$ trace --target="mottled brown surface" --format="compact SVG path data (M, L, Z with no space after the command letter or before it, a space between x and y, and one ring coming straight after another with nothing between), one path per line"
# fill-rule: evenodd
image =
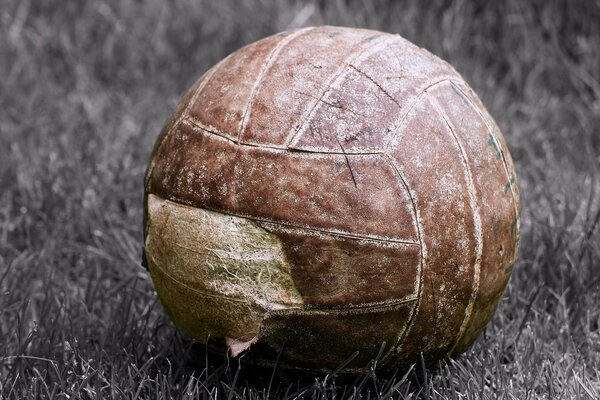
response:
M386 342L385 363L414 362L422 351L430 361L465 350L491 317L509 279L517 252L519 196L512 160L499 129L470 88L448 64L397 36L373 31L322 26L272 36L238 50L207 73L188 94L159 137L147 175L146 192L175 203L246 219L278 240L301 300L280 310L215 300L190 291L206 271L195 272L187 266L170 263L168 277L164 266L149 264L159 295L176 324L199 341L206 341L197 332L258 343L249 355L260 359L260 349L276 349L286 340L282 363L302 369L325 370L333 368L355 350L362 352L351 368L358 368ZM250 318L247 332L239 331L243 318ZM230 319L239 312L235 325Z
M297 288L302 293L306 306L346 307L388 302L398 299L409 299L416 298L418 290L416 284L420 257L418 245L352 238L307 231L303 229L292 229L261 223L264 228L276 234L280 239L289 259L295 260L292 276ZM390 271L401 271L401 273L390 273Z
M467 184L470 178L465 168L457 142L428 97L424 95L410 112L389 146L390 158L414 193L413 197L420 221L422 265L420 297L413 323L397 348L397 354L413 354L421 351L436 358L449 352L459 333L471 296L476 265L476 250L478 235L474 221L475 211L470 203Z

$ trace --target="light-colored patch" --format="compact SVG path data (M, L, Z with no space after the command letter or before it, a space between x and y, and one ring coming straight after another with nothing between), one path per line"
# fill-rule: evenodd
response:
M183 205L148 194L148 231L145 248L151 267L157 268L172 279L173 284L184 285L195 292L203 302L207 297L220 306L218 310L193 310L198 314L197 318L211 320L209 326L216 326L215 331L190 332L190 328L180 327L187 333L201 341L206 340L206 335L225 337L233 353L239 353L254 343L257 337L247 337L259 333L261 320L267 312L301 307L303 301L292 280L290 267L278 238L247 219ZM160 285L154 282L162 302L186 302L192 299L162 296ZM235 314L236 303L245 303L244 311L254 314L250 319ZM165 304L166 309L179 310L175 304ZM183 316L172 316L175 322L186 320ZM249 320L254 321L249 326L240 325L243 319L247 325ZM183 309L194 309L192 304Z

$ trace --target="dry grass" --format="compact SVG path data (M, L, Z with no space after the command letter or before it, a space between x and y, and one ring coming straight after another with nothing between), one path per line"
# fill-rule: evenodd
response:
M215 2L60 1L6 0L0 5L0 318L0 398L263 398L267 397L358 398L383 397L457 399L483 398L532 399L600 398L600 71L600 5L599 1L504 1L480 6L468 1L287 1L235 0ZM182 93L201 73L232 50L278 30L323 23L369 27L398 33L452 62L477 91L505 133L518 168L523 201L521 257L499 311L475 345L461 357L438 368L415 367L392 376L376 376L374 370L352 381L332 377L272 379L268 370L252 374L202 350L177 333L163 313L145 271L140 266L142 177L153 141Z

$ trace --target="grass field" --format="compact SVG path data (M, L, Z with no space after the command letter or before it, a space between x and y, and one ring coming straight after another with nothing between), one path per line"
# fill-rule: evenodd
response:
M282 1L243 0L184 2L4 0L0 10L0 398L233 398L300 397L320 398L549 399L600 399L600 22L600 1L491 1L484 7L465 1ZM340 379L333 376L275 378L271 382L271 370L254 371L217 355L210 355L177 332L163 312L146 271L141 268L143 174L154 140L182 93L209 67L236 48L281 30L323 23L367 27L398 33L451 62L476 90L504 132L517 165L522 195L522 237L520 258L503 301L491 323L469 351L436 369L417 366L391 375L372 370L354 379Z

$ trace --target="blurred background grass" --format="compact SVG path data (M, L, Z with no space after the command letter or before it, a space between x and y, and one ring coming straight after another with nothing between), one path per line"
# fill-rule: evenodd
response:
M284 381L272 387L260 380L241 380L228 365L204 361L203 352L175 331L161 309L145 270L140 269L143 174L155 137L182 94L204 71L233 50L278 31L319 24L359 26L397 33L451 62L478 93L505 134L518 169L523 203L521 256L500 309L482 336L465 355L439 368L424 369L419 366L395 377L375 378L373 372L360 377L358 387L370 386L370 396L420 398L600 398L600 57L600 0L558 1L357 1L230 0L222 1L54 1L4 0L0 6L0 271L0 397L136 397L256 397L301 395L323 397L365 396L351 386L319 378L292 385Z

